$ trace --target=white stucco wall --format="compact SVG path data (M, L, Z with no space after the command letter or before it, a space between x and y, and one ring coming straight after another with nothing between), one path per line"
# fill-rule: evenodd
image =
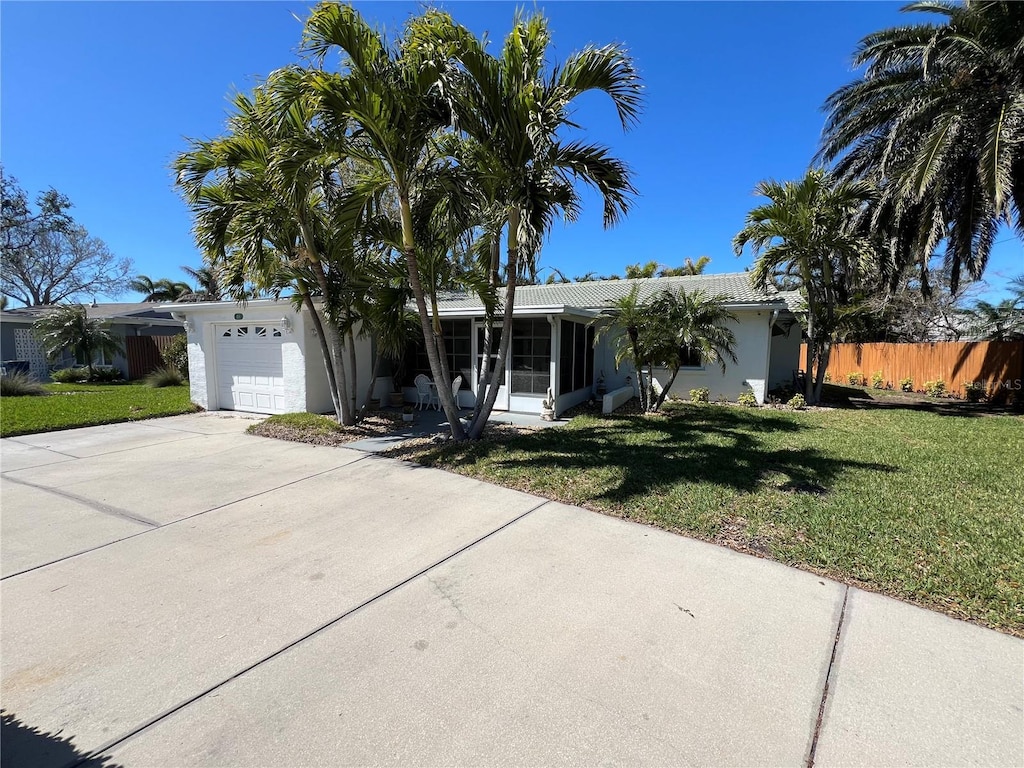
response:
M304 311L305 326L304 333L304 346L306 351L305 370L306 375L307 401L306 410L316 413L331 414L334 409L326 367L320 342L314 324ZM356 325L355 332L356 371L358 379L356 389L356 407L360 408L364 405L372 371L373 361L373 350L372 341L367 337L359 337L360 326ZM346 352L344 362L347 370L350 360Z

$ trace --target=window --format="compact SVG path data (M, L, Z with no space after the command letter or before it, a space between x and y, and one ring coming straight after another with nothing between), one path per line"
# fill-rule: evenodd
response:
M550 325L546 318L513 320L511 345L512 349L512 373L511 392L521 394L534 394L545 395L550 384L551 334Z
M700 350L683 344L680 349L681 368L703 368L703 361Z
M471 320L442 320L441 325L449 371L453 379L461 374L464 388L472 380L471 371L472 362L471 347ZM426 350L420 338L415 342L411 343L405 360L412 363L414 368L408 377L409 383L417 375L421 374L433 378Z
M588 388L593 385L594 358L594 329L583 324L562 319L559 358L559 395Z

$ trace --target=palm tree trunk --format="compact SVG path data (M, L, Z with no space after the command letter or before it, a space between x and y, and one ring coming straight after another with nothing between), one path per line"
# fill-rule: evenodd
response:
M639 349L637 329L632 327L627 329L631 344L635 371L637 378L640 406L642 412L646 412L647 408L647 391L643 371L643 364Z
M514 307L514 298L517 279L519 242L518 231L521 213L517 206L513 206L509 213L508 222L508 258L506 272L507 281L502 332L497 358L486 392L484 403L471 424L469 435L470 439L479 439L493 409L504 374L507 355L510 342ZM484 351L489 353L489 348Z
M349 362L349 370L348 374L351 378L350 386L348 388L351 403L350 410L352 421L352 425L356 423L358 414L357 405L358 375L357 359L355 347L355 336L350 316L347 320L347 340L346 345L348 350Z
M380 365L384 356L379 351L374 354L374 360L371 371L370 381L366 391L366 395L364 399L364 404L361 413L367 411L373 398L373 392Z
M336 418L341 424L342 418L342 408L339 396L335 373L330 347L319 315L304 283L300 282L298 284L303 293L302 300L310 314L316 332L325 366Z
M490 353L493 331L490 318L485 318L483 349L481 353L481 365L477 382L477 391L471 423L476 423L483 406L487 385L490 366ZM500 238L501 228L499 227L492 237L490 248L489 286L493 289L497 287L499 278L500 256Z
M679 368L673 369L669 380L667 384L663 389L652 409L655 412L659 411L665 400L678 374Z
M819 354L818 363L814 384L814 396L813 403L818 404L821 400L825 374L829 363L832 345L830 341L825 341Z
M326 325L321 324L321 328L328 331L329 336L328 341L332 361L334 365L337 396L341 406L340 421L343 425L351 426L356 423L350 404L348 393L348 385L340 334L336 319L325 313ZM308 257L324 302L328 302L330 294L330 286L317 251L315 243L304 220L299 216L298 221Z
M400 192L399 197L403 239L403 248L410 284L416 303L432 375L437 382L443 374L434 335L433 326L428 312L424 290L420 277L413 234L413 226L411 208L407 192ZM438 387L438 396L449 423L453 439L461 442L467 437L459 419L450 387Z

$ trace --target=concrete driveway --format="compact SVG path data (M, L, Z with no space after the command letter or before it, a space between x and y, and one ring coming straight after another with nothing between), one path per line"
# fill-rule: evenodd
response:
M1020 640L735 552L464 478L351 450L284 443L243 434L247 419L214 413L0 440L3 767L89 765L154 766L592 764L731 765L1024 765L1024 644Z

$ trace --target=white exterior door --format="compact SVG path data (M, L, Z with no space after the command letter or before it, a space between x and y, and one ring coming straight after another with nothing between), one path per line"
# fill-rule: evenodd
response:
M287 410L283 371L283 334L280 325L251 322L215 326L215 353L218 401L219 408L260 413L283 413Z

